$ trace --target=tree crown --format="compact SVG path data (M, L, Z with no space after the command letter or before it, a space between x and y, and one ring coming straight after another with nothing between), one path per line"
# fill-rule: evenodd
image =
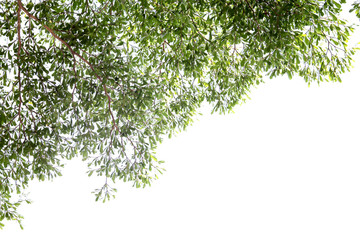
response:
M295 75L303 77L306 82L340 81L340 74L348 70L355 50L347 45L353 27L338 16L346 1L329 0L325 1L309 0L280 1L188 0L132 0L126 1L106 0L76 0L18 1L1 0L0 5L0 121L0 225L3 219L21 221L17 209L22 200L21 195L31 179L45 180L61 175L61 158L72 158L79 154L89 165L89 176L94 173L104 177L105 184L95 191L96 199L108 199L114 190L109 184L110 180L132 181L136 187L149 185L162 169L154 154L156 146L165 135L169 136L188 127L202 102L206 101L212 104L214 110L224 114L245 100L251 86L261 83L264 75L272 77L287 74L289 78ZM355 3L352 10L359 16L359 3Z

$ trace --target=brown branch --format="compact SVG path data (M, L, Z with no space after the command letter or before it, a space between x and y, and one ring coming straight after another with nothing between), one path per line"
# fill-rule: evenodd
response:
M253 8L248 1L249 0L245 0L245 1L253 13L254 17L254 21L256 22L258 30L259 30L259 35L260 33L260 29L258 21L257 22L255 12Z
M44 24L41 25L50 32L52 36L58 40L69 49L69 50L75 59L75 55L76 56L78 57L89 66L94 73L95 75L100 81L103 85L104 91L108 99L109 110L114 124L119 133L121 133L117 125L116 124L111 108L111 98L107 92L107 88L105 83L103 83L103 80L96 72L94 68L91 63L86 60L86 59L76 52L73 49L67 42L62 39L55 33L53 29ZM25 12L29 17L30 18L35 20L36 21L40 22L40 20L25 9L21 1L22 0L18 0L19 10L18 8L18 12L19 14L21 10Z
M98 14L102 13L102 11L106 8L109 3L109 1L107 1L104 7L102 7L99 11L98 10L96 14Z
M18 59L18 72L19 90L19 101L18 114L20 122L20 130L21 132L23 121L22 123L21 112L22 99L21 94L21 70L20 66L21 44L21 18L20 14L21 12L20 5L17 11L17 26L18 44L18 53L17 51ZM18 4L20 1L21 0L18 0Z
M199 30L195 22L191 16L190 15L191 22L192 20L193 25L200 36L204 39L210 43L213 43L203 35Z
M84 58L79 54L75 52L71 46L65 41L62 39L56 34L55 33L53 29L44 24L42 24L44 28L48 30L51 34L52 36L58 40L68 48L71 53L74 57L76 56L78 57L88 65L92 70L98 79L102 82L103 82L102 78L98 75L92 65ZM25 12L29 17L39 22L40 22L40 20L29 12L24 8L21 2L21 0L18 0L19 6L19 8Z
M11 124L18 115L17 113L10 121L11 122L9 122L4 126L0 126L1 127L5 128L6 127L10 128L10 126Z

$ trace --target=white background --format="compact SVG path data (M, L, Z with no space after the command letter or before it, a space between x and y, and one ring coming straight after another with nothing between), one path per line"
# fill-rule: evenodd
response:
M163 240L182 239L227 239L326 240L337 239L356 240L360 239L360 73L359 56L351 73L344 75L342 83L323 83L319 86L313 83L310 87L301 79L278 79L268 80L251 91L251 100L235 109L235 113L226 116L210 115L208 110L186 131L164 142L158 149L158 158L166 161L166 171L150 188L136 189L129 184L118 182L116 199L106 203L95 202L91 191L100 186L103 182L86 176L86 164L77 159L67 162L62 177L51 182L33 183L30 188L32 203L21 208L21 212L25 217L23 224L25 229L21 231L16 222L7 222L4 230L0 231L0 240L36 239L41 240L88 239L128 239L132 240L149 239Z

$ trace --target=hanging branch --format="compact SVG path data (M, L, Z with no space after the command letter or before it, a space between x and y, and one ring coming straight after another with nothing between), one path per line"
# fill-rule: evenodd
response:
M21 8L19 7L17 11L17 27L18 45L18 50L17 54L18 60L18 75L19 93L19 101L18 114L20 122L20 127L19 125L20 133L22 130L22 126L23 124L21 116L21 107L22 103L21 90L21 69L20 65L21 49L22 48L21 41L21 18L20 14L21 12ZM17 1L20 2L20 0Z
M89 66L101 83L102 83L105 94L108 100L109 111L113 122L113 124L119 133L121 133L121 132L116 123L115 120L113 113L111 109L111 102L112 100L109 94L105 83L103 83L103 79L97 74L92 64L83 57L78 53L74 51L72 47L65 41L56 34L53 29L52 29L45 24L42 24L43 27L49 31L54 38L58 40L64 45L68 48L74 59L76 55L78 57ZM30 18L35 20L36 21L40 22L40 20L25 9L23 5L21 0L18 0L18 7L19 5L18 14L19 15L21 10L25 12L29 17Z

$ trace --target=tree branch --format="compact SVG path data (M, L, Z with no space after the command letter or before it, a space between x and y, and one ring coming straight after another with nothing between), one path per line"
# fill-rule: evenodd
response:
M258 30L259 30L259 34L260 33L260 29L258 21L257 22L255 12L253 8L248 1L249 0L245 0L245 1L253 13L254 17L254 21L256 22Z
M19 90L19 101L18 114L20 122L20 132L22 129L22 124L23 124L21 116L21 107L22 103L21 90L21 72L20 63L21 47L21 15L20 17L21 9L19 5L17 12L17 27L18 45L18 50L17 54L18 60L18 72ZM18 0L18 3L22 1Z
M103 79L97 74L92 64L79 54L73 50L73 48L65 41L56 34L53 29L44 24L41 25L50 32L52 36L58 40L69 49L69 50L75 59L75 55L76 56L78 57L89 66L94 73L95 75L100 81L102 83L105 94L108 100L109 109L113 124L115 126L119 133L121 133L115 121L112 110L111 109L111 98L108 93L107 88L105 83L103 83ZM40 20L25 9L21 1L22 0L18 0L19 9L18 10L19 15L21 10L25 12L29 17L30 18L35 20L36 21L40 22Z

